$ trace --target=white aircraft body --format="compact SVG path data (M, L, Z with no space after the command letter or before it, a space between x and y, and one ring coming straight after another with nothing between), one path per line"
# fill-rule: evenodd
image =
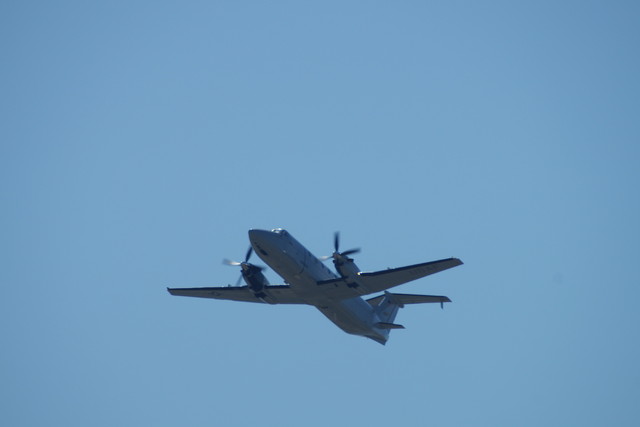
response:
M322 259L313 255L284 229L279 228L270 231L253 229L248 231L251 245L244 262L225 261L231 265L241 266L245 286L190 288L167 288L172 295L197 297L272 304L307 304L315 307L330 320L345 332L366 337L384 345L388 340L390 330L405 328L393 322L399 309L406 304L452 302L447 296L415 295L391 293L385 290L404 283L460 265L462 261L452 258L374 272L362 272L348 255L358 252L359 248L339 253L339 235L335 235L335 251L331 257L336 268L337 274L327 268ZM247 261L253 251L286 281L284 285L270 285L262 272L262 267L251 264ZM362 296L383 291L381 295L365 300Z

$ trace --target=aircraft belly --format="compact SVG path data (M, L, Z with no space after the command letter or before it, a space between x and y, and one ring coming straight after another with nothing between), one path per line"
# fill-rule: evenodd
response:
M318 287L318 282L336 278L335 274L322 266L305 263L300 271L298 268L280 269L278 272L298 295L305 300L308 304L315 305L323 305L335 303L330 297Z
M373 310L370 305L358 297L315 307L341 329L347 333L364 336L368 336L375 332L372 327L375 315Z

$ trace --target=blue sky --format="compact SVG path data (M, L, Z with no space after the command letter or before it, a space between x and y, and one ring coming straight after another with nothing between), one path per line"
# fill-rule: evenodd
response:
M0 333L0 424L13 426L212 425L324 426L329 425L636 426L640 421L639 281L635 266L640 249L639 147L640 137L640 7L634 2L120 2L8 2L0 4L0 116L0 258ZM466 265L396 288L400 292L448 295L454 302L441 311L438 307L410 306L397 315L407 329L393 332L387 347L343 333L311 307L268 306L171 297L165 287L234 284L239 271L222 265L222 258L241 258L248 247L247 229L285 227L317 256L331 253L333 231L341 230L343 247L363 247L355 261L367 271L456 256Z

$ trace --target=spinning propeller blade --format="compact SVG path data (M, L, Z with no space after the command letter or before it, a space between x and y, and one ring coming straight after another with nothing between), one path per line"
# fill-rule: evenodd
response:
M323 256L319 258L322 262L332 258L336 259L340 256L346 256L361 252L360 248L355 248L347 250L343 252L339 252L340 240L340 233L336 231L334 234L334 253L329 256Z
M227 259L223 259L223 264L231 266L241 266L241 274L238 279L236 283L236 287L239 286L245 272L249 275L252 269L255 271L255 269L262 271L264 267L254 265L248 262L253 252L253 248L250 246L245 256L244 262L240 262Z

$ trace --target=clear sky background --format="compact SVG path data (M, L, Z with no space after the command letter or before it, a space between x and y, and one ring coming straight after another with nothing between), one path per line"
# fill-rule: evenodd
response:
M640 251L640 5L631 1L540 1L520 2L404 1L243 2L175 1L5 1L0 4L0 287L0 424L4 426L178 426L325 426L329 425L408 426L636 426L640 424L640 281L637 268ZM398 292L448 295L453 301L442 311L437 305L409 306L396 319L408 329L393 332L387 346L343 333L312 307L272 306L169 296L165 287L225 285L236 281L240 270L222 265L223 257L241 259L248 247L247 229L284 227L318 256L332 253L332 232L342 230L342 248L363 247L355 262L368 271L455 256L465 265L397 288Z

